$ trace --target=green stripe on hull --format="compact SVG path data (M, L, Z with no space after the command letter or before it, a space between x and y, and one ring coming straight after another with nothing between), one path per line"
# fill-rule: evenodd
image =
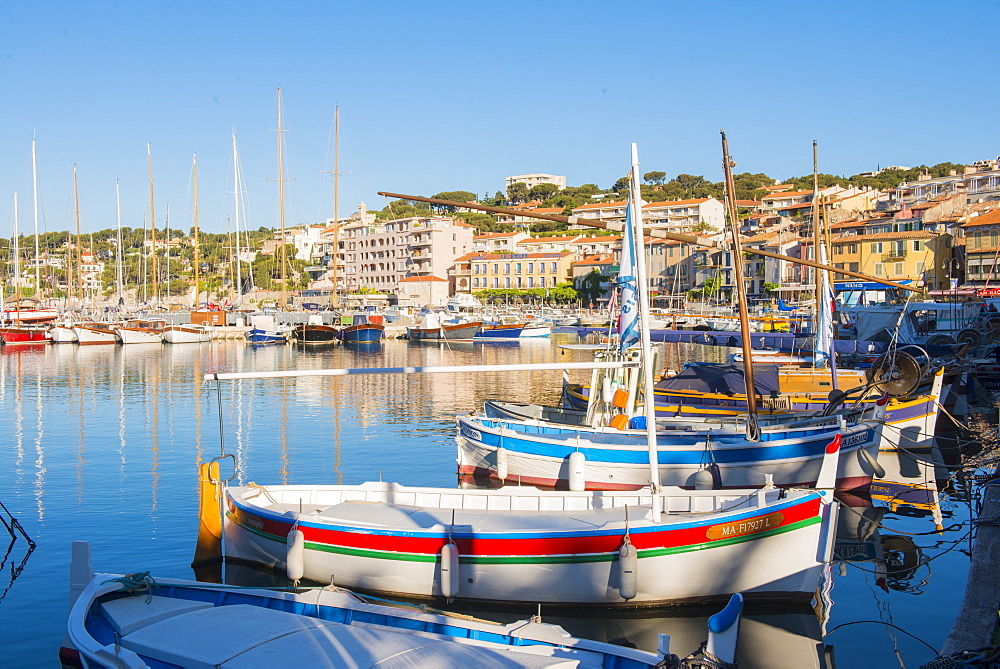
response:
M699 551L719 547L733 545L777 535L811 526L823 522L820 517L817 516L771 530L684 546L638 550L639 559ZM614 561L617 557L617 553L561 555L545 556L460 556L460 564L558 564L603 562ZM305 542L305 549L382 560L434 563L438 561L438 554L420 554L363 549L310 542ZM231 520L247 531L283 544L284 539L240 523L231 516Z

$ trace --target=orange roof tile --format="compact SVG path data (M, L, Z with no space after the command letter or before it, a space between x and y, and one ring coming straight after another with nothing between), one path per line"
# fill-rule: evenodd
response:
M709 201L710 198L700 198L698 199L694 199L670 201L663 201L647 203L643 207L644 209L686 205L699 204Z
M814 194L812 190L802 190L798 191L784 191L764 196L763 200L784 199L790 197L797 197L810 195Z
M574 208L574 210L589 210L611 208L621 207L627 204L627 201L619 201L585 204Z
M872 240L884 240L903 239L918 238L929 239L937 237L939 235L930 231L920 230L918 231L909 231L889 232L858 235L843 235L834 239L833 242L850 242L855 243L859 242L863 243Z
M400 282L430 282L435 281L442 282L446 282L448 280L437 277L430 275L426 276L413 276L405 278L400 280Z
M960 225L964 228L969 227L991 225L995 225L1000 224L1000 209L997 209L971 218L965 223Z

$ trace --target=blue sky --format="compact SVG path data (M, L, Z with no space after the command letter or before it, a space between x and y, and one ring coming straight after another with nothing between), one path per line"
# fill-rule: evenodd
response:
M995 29L1000 14L997 3L879 2L872 3L574 2L177 2L10 2L0 25L0 201L8 213L15 189L20 194L22 231L32 226L30 142L37 136L43 231L73 226L72 164L78 164L83 231L113 227L115 219L114 180L120 178L124 224L138 228L148 207L146 142L152 147L157 228L163 228L168 202L171 228L192 225L191 160L198 153L200 224L204 230L222 232L233 209L231 131L238 137L250 227L277 227L276 86L282 86L285 134L286 225L313 223L332 214L333 109L341 109L341 212L386 206L377 190L427 195L457 189L489 194L502 189L506 175L539 172L566 175L570 184L610 185L628 170L630 142L638 142L642 171L700 174L721 181L719 129L725 127L738 171L764 172L779 179L811 172L811 140L819 140L820 171L848 175L882 166L967 162L998 155ZM0 217L0 235L9 235L11 215Z

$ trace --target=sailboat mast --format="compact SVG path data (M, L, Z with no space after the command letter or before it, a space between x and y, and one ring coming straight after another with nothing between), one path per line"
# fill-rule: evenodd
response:
M77 292L81 308L83 304L83 280L82 257L82 245L80 227L80 219L78 189L77 174L77 169L74 163L73 168L74 200L75 206L76 242L77 251L76 255L77 263Z
M197 309L200 305L199 270L199 219L198 200L197 169L196 154L194 154L193 163L193 212L194 234L194 274L195 296L195 308Z
M236 255L235 259L236 263L236 279L237 283L236 302L237 304L241 303L242 289L243 285L242 281L241 260L240 230L239 217L241 204L239 174L239 163L236 136L234 132L232 135L233 148L234 194L234 218L236 238L235 249Z
M13 194L13 225L12 236L13 276L16 314L18 323L20 322L21 311L20 272L20 238L18 218L18 194L16 189Z
M116 178L116 207L117 229L116 238L117 242L116 261L116 281L118 297L118 307L124 304L123 295L123 269L122 265L123 245L121 226L121 217L120 194L119 180Z
M156 242L155 213L153 187L153 176L151 162L151 151L150 144L147 142L147 162L149 182L150 220L151 244L152 276L153 278L153 295L158 305L159 301L158 268Z
M35 279L35 288L36 298L40 297L42 291L40 279L40 268L39 261L40 257L38 224L39 224L38 188L37 171L36 141L33 137L32 144L32 165L33 187L34 213L34 257Z
M821 233L818 179L818 158L817 141L813 140L813 171L814 183L812 203L813 233L813 259L817 262L823 262L820 257ZM822 275L820 270L813 268L814 295L815 299L812 317L812 327L814 334L814 340L817 340L819 325L819 308L822 291Z
M277 150L278 164L279 202L280 236L280 250L279 257L281 265L281 287L280 310L286 310L286 273L287 253L286 248L284 187L283 168L283 155L281 91L280 85L277 90L278 142Z
M735 163L730 157L727 138L724 131L720 131L722 140L723 158L723 166L725 178L726 199L732 242L732 263L734 275L733 280L738 296L738 304L744 365L744 374L749 418L748 427L751 438L758 432L756 415L757 411L756 392L753 373L752 351L744 274L743 252L740 243L735 191L732 169Z
M334 187L334 245L333 294L333 298L331 302L332 307L337 308L339 304L338 289L339 241L339 179L340 175L339 160L339 106L335 106L335 144Z
M644 239L637 144L633 143L631 147L631 171L630 178L631 200L631 219L634 223L632 233L635 252L635 276L638 298L640 340L642 355L642 372L647 441L650 469L650 485L655 492L659 489L658 456L655 413L654 362L649 323L650 313L650 305L647 262ZM652 507L654 521L659 521L660 507L655 495Z

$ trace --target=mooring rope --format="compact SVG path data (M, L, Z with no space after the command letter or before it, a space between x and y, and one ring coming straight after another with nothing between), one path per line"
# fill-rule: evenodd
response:
M134 595L146 593L146 603L152 602L152 588L159 586L154 578L150 576L150 571L142 572L127 574L121 577L109 579L102 582L102 584L117 582L122 585L120 591L127 592Z

